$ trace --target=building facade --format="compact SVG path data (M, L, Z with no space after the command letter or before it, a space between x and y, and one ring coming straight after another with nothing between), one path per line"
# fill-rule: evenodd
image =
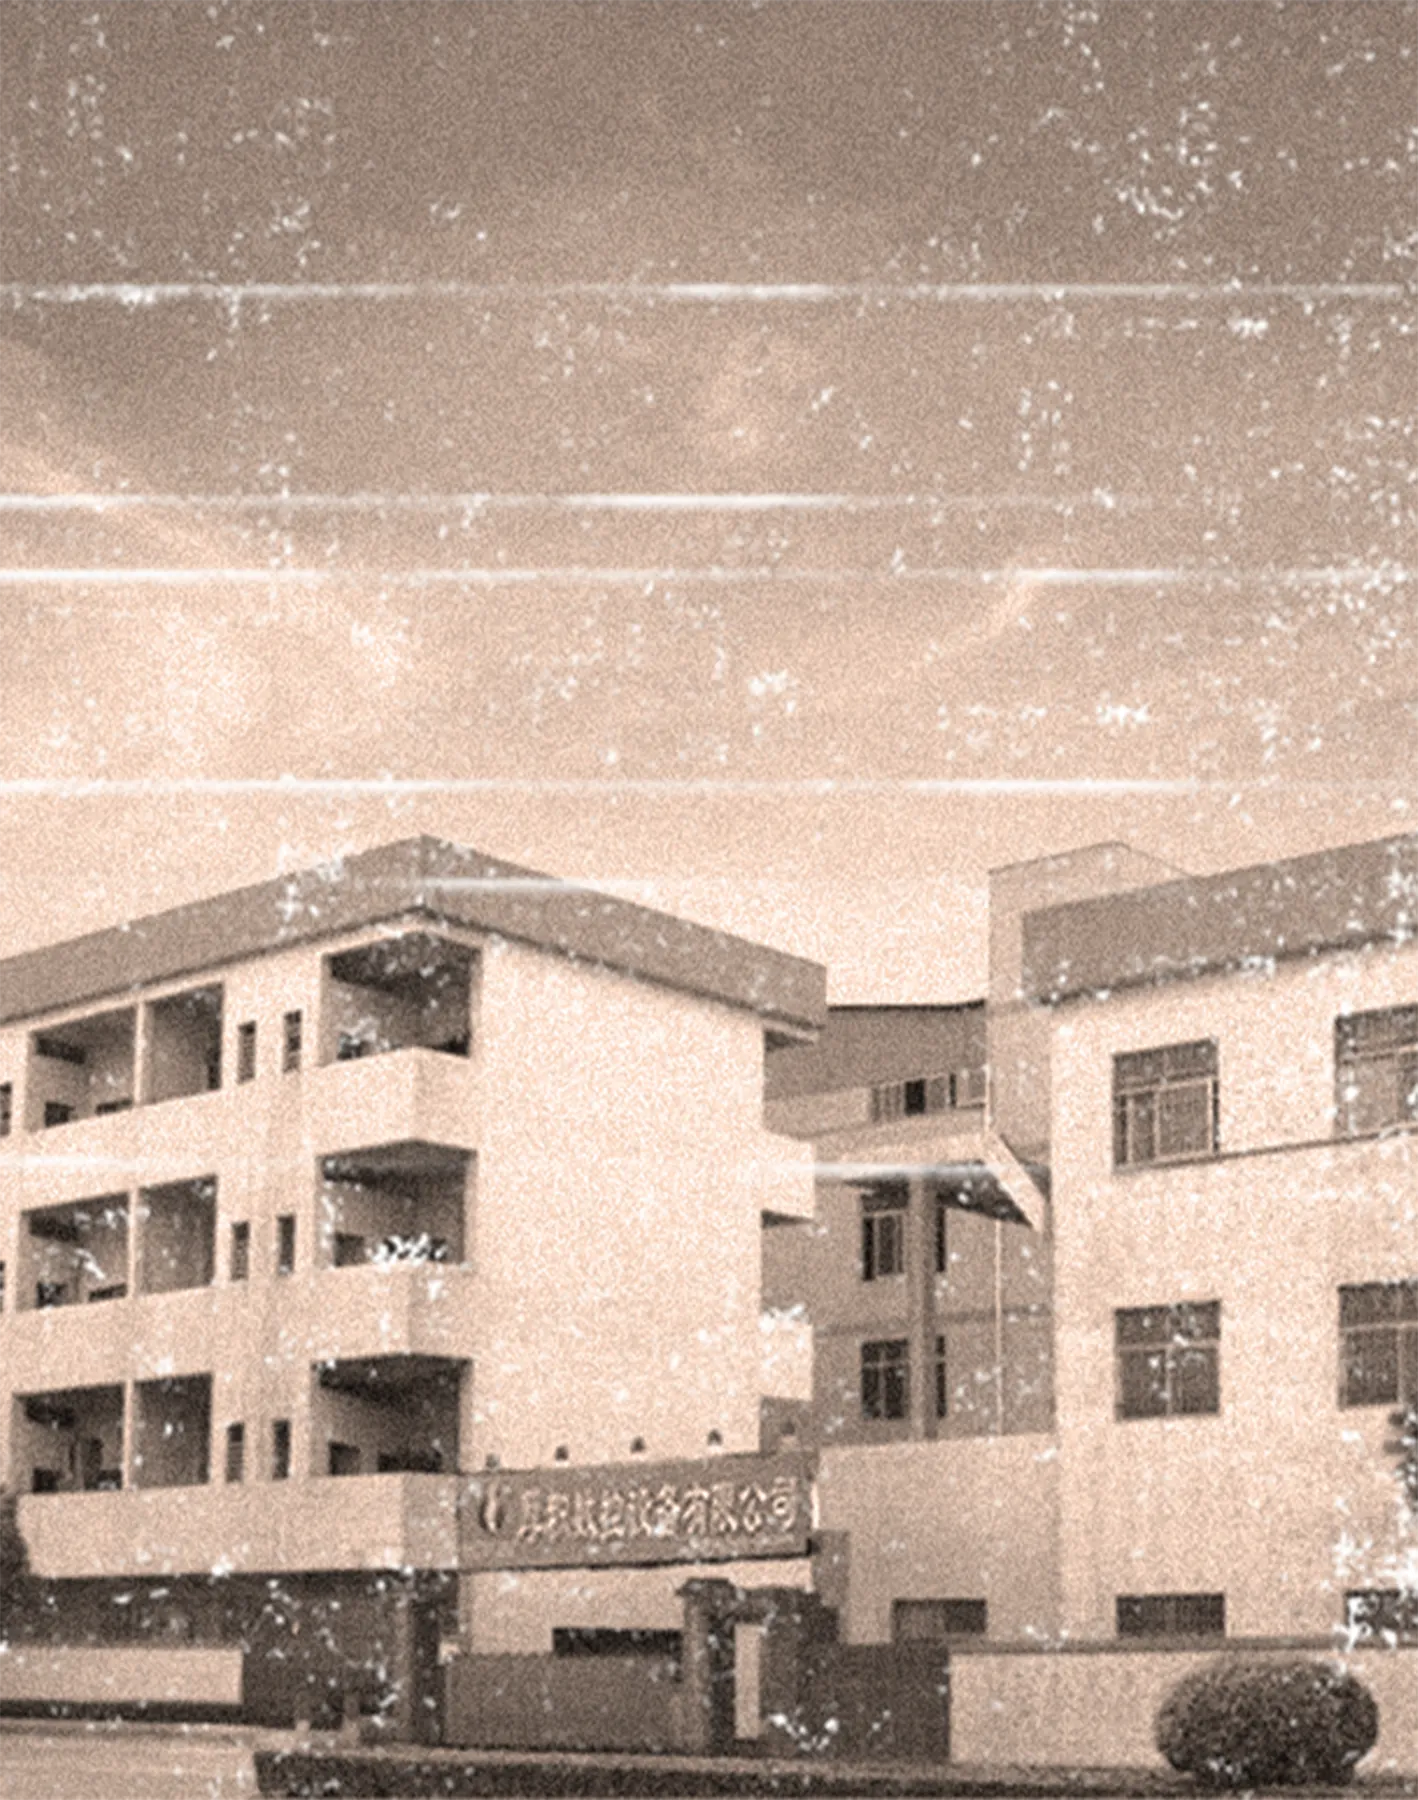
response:
M820 1177L816 1218L767 1234L765 1293L812 1319L816 1371L809 1434L820 1448L819 1513L845 1633L859 1643L938 1638L952 1649L957 1754L1090 1761L1128 1749L1147 1761L1154 1701L1187 1660L1225 1646L1375 1647L1418 1636L1418 1524L1396 1477L1391 1413L1418 1400L1418 842L1408 836L1206 878L1187 878L1115 844L998 872L992 883L991 981L983 1006L833 1010L817 1043L774 1051L767 1072L769 1121L814 1142ZM1409 1684L1411 1655L1382 1664L1377 1680Z
M429 1637L475 1649L543 1649L556 1627L676 1625L676 1589L693 1567L457 1576L459 1495L474 1472L756 1452L764 1356L759 1297L761 1215L804 1215L813 1203L809 1162L762 1125L764 1039L810 1035L823 1017L824 973L816 966L429 840L414 840L0 964L0 1253L7 1277L0 1323L0 1458L45 1600L29 1634L72 1645L244 1646L241 1699L253 1717L291 1718L321 1654L345 1668L344 1687L381 1689Z

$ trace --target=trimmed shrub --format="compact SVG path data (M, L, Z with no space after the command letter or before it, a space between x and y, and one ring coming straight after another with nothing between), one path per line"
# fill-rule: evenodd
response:
M1302 1658L1266 1659L1226 1657L1197 1670L1181 1680L1160 1706L1156 1723L1157 1747L1174 1769L1192 1773L1201 1784L1214 1788L1311 1784L1340 1785L1349 1782L1358 1763L1378 1739L1378 1709L1370 1693L1356 1677L1330 1664Z

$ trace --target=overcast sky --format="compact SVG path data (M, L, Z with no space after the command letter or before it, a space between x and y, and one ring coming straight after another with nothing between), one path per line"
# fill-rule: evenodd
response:
M1103 0L1092 6L1013 0L506 0L4 0L0 8L0 624L0 955L416 830L438 833L826 960L836 1000L961 998L982 988L987 868L1115 836L1200 871L1411 828L1418 758L1418 625L1414 581L1418 304L1418 7L1406 0Z

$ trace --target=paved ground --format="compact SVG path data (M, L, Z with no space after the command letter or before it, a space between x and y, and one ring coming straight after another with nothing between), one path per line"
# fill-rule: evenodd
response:
M8 1723L0 1731L0 1794L7 1800L253 1800L258 1791L252 1766L252 1735L221 1728L149 1728L103 1724L56 1728Z

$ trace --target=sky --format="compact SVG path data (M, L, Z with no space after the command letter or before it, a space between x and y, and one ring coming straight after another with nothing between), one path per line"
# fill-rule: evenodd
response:
M1418 827L1418 616L1414 593L1418 302L1418 4L1398 0L350 0L4 0L0 24L0 956L409 833L429 831L826 961L835 1001L948 1001L982 991L988 869L1115 837L1197 873Z

